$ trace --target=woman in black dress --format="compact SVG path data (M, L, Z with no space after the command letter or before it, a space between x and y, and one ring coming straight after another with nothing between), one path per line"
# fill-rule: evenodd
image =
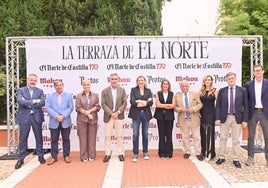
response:
M216 156L215 149L215 103L218 93L218 91L213 86L213 77L210 75L208 75L203 78L202 86L200 90L200 97L201 101L203 104L203 106L200 112L201 116L201 124L200 128L201 142L201 152L204 157L208 159L212 159Z

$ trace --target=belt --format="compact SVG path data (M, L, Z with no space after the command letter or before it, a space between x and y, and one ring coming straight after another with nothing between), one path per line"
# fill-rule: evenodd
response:
M143 113L144 111L145 110L141 110L139 111Z
M263 108L255 108L256 111L263 111Z
M235 115L235 113L228 113L228 115Z

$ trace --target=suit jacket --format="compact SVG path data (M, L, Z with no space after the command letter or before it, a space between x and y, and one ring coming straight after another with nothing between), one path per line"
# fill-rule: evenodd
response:
M35 87L34 89L33 87L33 91L32 98L29 91L29 90L27 86L20 88L17 91L17 101L19 105L16 117L16 122L21 125L23 125L27 124L31 115L31 111L33 112L33 116L35 120L38 124L42 124L43 121L44 123L44 116L42 108L43 107L45 106L45 102L43 90L40 89ZM39 103L33 103L34 98L35 99L41 99L41 102Z
M247 91L248 96L249 114L249 119L250 121L252 117L254 112L256 102L255 99L255 89L254 91L255 85L255 80L249 81L251 82L246 83L245 87ZM267 79L263 79L262 85L261 98L262 103L263 107L264 115L265 113L266 118L268 118L268 81Z
M154 118L158 119L159 120L172 120L176 119L174 117L174 109L168 109L160 108L156 108L155 111ZM165 102L164 99L163 92L160 91L157 93L160 103L165 104L172 104L173 96L174 95L173 92L168 92L167 100Z
M99 101L99 97L97 93L90 92L90 104L88 104L88 99L85 93L83 92L81 93L79 93L76 98L76 102L77 120L77 124L79 124L79 122L85 122L95 125L93 124L97 124L98 120L98 117L97 112L99 112L100 108ZM87 116L82 113L80 113L79 109L83 108L81 109L89 110L94 107L98 107L96 108L98 109L90 114L94 117L93 118L92 120L89 120L88 116Z
M200 126L200 109L201 109L203 105L202 104L198 93L197 92L189 91L189 108L191 108L195 111L191 114L191 119L193 127L194 126ZM180 93L176 94L175 99L176 103L174 111L175 110L178 114L178 126L180 127L184 124L186 120L185 117L185 113L183 113L181 112L182 108L184 108L183 102L184 98L184 93L182 92L178 92Z
M72 125L71 118L70 116L74 108L74 106L72 96L71 94L64 92L63 91L61 98L61 102L59 106L58 100L58 96L56 92L54 92L54 93L47 96L46 106L46 110L48 113L50 117L49 120L49 127L53 129L54 129L58 128L59 122L56 120L57 116L62 115L64 116L64 119L62 123L62 127L65 128L69 127Z
M127 99L125 89L119 86L117 86L117 94L116 99L116 103L117 104L113 104L113 98L111 90L111 86L109 86L102 91L101 100L101 106L104 111L104 122L106 123L110 121L112 113L119 111L120 111L120 114L118 115L118 119L124 119L124 109L126 108L127 104ZM114 105L115 105L115 109L113 112L113 110Z
M151 107L153 104L153 100L149 100L147 99L151 98L152 99L152 93L150 89L149 88L145 88L144 91L144 95L141 95L140 92L139 87L135 87L131 89L130 98L130 103L131 105L128 117L135 120L136 118L137 120L138 115L141 110L145 110L144 111L148 120L152 119ZM137 104L136 100L147 100L147 105L148 106L142 107L137 107L138 102Z
M240 124L243 122L248 122L248 98L246 90L244 88L237 86L236 85L235 98L235 118L237 123ZM219 93L216 102L216 107L215 111L216 115L216 120L220 120L222 124L223 123L226 121L228 113L228 88L229 86L222 88L219 91Z

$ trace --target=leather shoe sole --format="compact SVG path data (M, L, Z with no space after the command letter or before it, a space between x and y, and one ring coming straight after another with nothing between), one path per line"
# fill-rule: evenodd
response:
M233 161L234 166L237 168L241 168L241 165L239 161Z
M223 159L219 158L216 162L217 165L220 165L225 162L225 159Z
M202 155L198 155L196 156L199 161L203 161L204 159Z
M183 157L185 158L183 159L187 159L191 156L189 155L191 154L185 153Z
M109 155L105 155L104 160L103 158L103 162L108 162L110 160L111 156Z
M125 161L125 159L123 155L119 155L119 161L123 161L121 162Z
M21 168L24 163L24 161L17 161L16 166L15 164L15 169L17 169Z
M69 158L68 156L64 158L64 161L67 163L71 163L71 161L70 156Z
M48 165L53 165L56 161L57 163L57 159L52 158L47 164Z

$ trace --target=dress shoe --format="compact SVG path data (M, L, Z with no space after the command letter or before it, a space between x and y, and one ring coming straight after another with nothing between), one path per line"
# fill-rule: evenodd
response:
M202 155L196 155L196 156L199 161L203 161L203 159L204 159Z
M43 156L39 157L38 158L38 162L39 160L40 164L45 164L46 161Z
M225 162L225 159L223 159L219 158L216 162L217 165L220 165Z
M234 166L237 168L241 168L241 165L239 161L233 161Z
M109 161L111 157L111 155L105 155L104 160L103 158L103 162L105 162L105 163Z
M15 166L15 169L17 169L21 168L24 163L24 161L22 161L18 160Z
M123 155L119 155L119 161L124 161L125 159Z
M65 162L67 163L71 163L71 158L68 156L67 155L64 159Z
M211 160L213 160L216 156L215 152L214 154L211 154L210 159Z
M191 156L189 155L191 154L185 153L183 157L185 158L183 159L187 159Z
M56 161L57 163L57 159L53 158L51 158L51 159L47 164L47 165L51 165L55 163Z

